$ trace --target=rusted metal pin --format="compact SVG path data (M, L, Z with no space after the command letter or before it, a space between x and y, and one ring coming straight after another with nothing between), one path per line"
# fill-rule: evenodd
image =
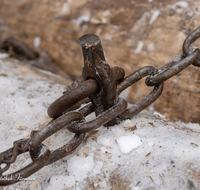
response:
M93 107L95 111L96 116L97 116L108 109L113 106L116 98L116 84L114 78L114 76L112 70L108 64L107 63L105 59L103 50L99 36L98 36L94 34L86 34L79 38L78 41L82 48L84 60L84 66L82 72L82 76L84 80L88 80L88 79L92 78L96 80L100 88L100 89L99 93L93 94L92 93L89 97L93 105ZM116 124L116 118L113 119L113 120L106 124L109 126Z

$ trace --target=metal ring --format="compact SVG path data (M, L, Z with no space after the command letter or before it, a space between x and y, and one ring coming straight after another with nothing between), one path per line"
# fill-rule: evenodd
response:
M145 66L147 67L143 67L132 73L128 76L124 78L121 82L117 87L117 95L118 95L127 88L135 83L144 77L148 75L155 75L158 71L159 70L155 67L151 66Z
M95 119L86 123L74 123L70 125L67 126L67 129L72 132L79 134L81 133L85 133L93 130L98 128L106 123L112 119L116 117L121 113L127 108L127 103L124 99L120 98L119 98L117 103L113 106L101 114Z
M123 113L118 116L121 119L129 119L140 112L146 108L158 99L161 94L163 90L163 84L158 84L160 85L155 86L153 90L154 91L152 91L144 98L129 108L124 111Z
M23 179L28 177L39 170L47 164L49 160L50 156L50 150L48 149L47 148L43 154L42 154L35 160L33 162L22 169L8 175L0 175L0 186L4 186L13 184L19 181L21 180L19 179Z
M146 78L145 82L147 86L154 86L162 83L168 79L172 77L183 70L184 69L195 62L199 58L200 54L200 49L195 49L193 52L179 62L175 63L175 65L174 65L167 70L161 73L159 73L155 75L151 75Z
M85 133L81 133L83 134L75 134L74 136L68 143L57 149L52 152L51 152L49 161L48 162L46 165L52 164L54 162L68 155L74 151L83 141L85 137Z
M92 78L80 84L75 88L67 92L62 96L53 102L48 108L47 112L50 118L56 118L62 115L65 110L71 107L75 104L89 96L96 93L98 91L99 87L98 82ZM112 70L116 83L121 79L124 77L124 71L122 68L118 67L113 67Z
M30 146L30 153L32 160L35 160L39 156L41 147L41 143L47 138L56 132L60 130L68 124L74 121L85 121L84 117L81 113L73 111L74 112L69 112L65 114L58 118L59 119L54 120L41 129L37 131L32 131L30 137L31 135Z
M187 56L193 52L194 50L195 49L191 47L194 42L200 37L200 27L199 27L191 33L186 39L184 42L183 47L183 54L185 54ZM200 67L200 59L196 60L193 64L195 66Z

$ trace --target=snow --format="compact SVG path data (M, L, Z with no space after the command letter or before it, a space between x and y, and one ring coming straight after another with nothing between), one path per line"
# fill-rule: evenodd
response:
M6 53L0 53L0 59L4 59L8 57L9 55Z
M188 2L182 1L178 1L180 2L176 2L176 6L177 6L181 7L185 9L188 8L189 5Z
M154 50L154 45L155 44L151 43L147 45L147 51L150 52Z
M120 151L125 154L128 154L129 153L134 149L142 145L143 141L141 140L139 136L133 134L133 135L122 136L117 139L117 142L119 146Z
M140 53L142 49L144 44L143 41L138 41L138 44L136 49L135 50L135 54L139 54Z
M160 10L154 10L149 22L150 25L154 23L152 22L156 22L155 21L159 15L160 14Z
M184 123L179 121L175 122L160 117L157 112L155 115L145 110L139 114L130 119L122 121L118 124L107 128L102 126L93 134L88 134L86 140L70 155L50 165L46 166L34 174L29 177L29 180L23 180L13 185L1 188L4 190L19 189L23 189L39 190L44 189L49 190L60 189L78 190L91 189L108 190L116 188L118 184L120 189L130 189L134 190L153 189L180 189L184 190L190 187L198 188L200 184L199 177L200 167L199 162L200 156L200 125L197 123ZM28 137L31 131L43 127L51 120L47 115L46 111L50 103L62 95L62 91L66 90L66 85L54 81L56 76L44 72L44 77L34 72L19 63L10 63L8 59L0 60L0 83L1 87L0 100L1 105L0 114L0 124L1 132L0 134L1 152L13 146L12 143L16 140ZM67 130L63 129L43 142L52 151L68 142L74 135ZM32 162L28 153L27 153L19 156L16 162L12 165L7 174L18 170ZM94 119L94 114L87 116L87 121ZM48 75L50 77L44 78Z
M89 172L93 169L94 165L93 156L89 156L85 158L83 157L77 156L75 156L71 158L68 161L68 171L71 175L75 176L76 181L81 182L86 178L87 178L87 176L88 172Z
M40 45L41 41L40 37L36 37L35 36L34 41L33 43L34 47L38 48Z
M80 25L84 22L89 22L90 18L90 12L89 11L85 11L81 16L74 20L73 19L73 23L74 23L79 26L82 26Z
M182 13L183 10L188 8L189 6L188 2L182 1L178 1L180 2L176 2L174 5L170 5L169 7L174 10L178 13Z
M45 190L58 189L65 189L70 188L75 185L75 181L74 176L68 175L58 175L54 176L51 178L48 186Z

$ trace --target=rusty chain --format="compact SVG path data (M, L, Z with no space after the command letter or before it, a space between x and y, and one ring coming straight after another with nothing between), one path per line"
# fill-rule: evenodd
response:
M43 128L39 130L31 132L30 138L26 139L21 139L13 143L13 147L1 153L0 154L0 185L3 186L12 184L20 181L19 176L22 178L26 178L39 170L43 167L52 163L60 159L73 152L83 141L86 133L98 128L103 125L108 127L118 123L121 120L130 118L142 111L159 98L162 92L164 82L192 64L196 66L200 67L200 48L192 48L192 44L200 37L200 27L199 27L187 37L183 44L183 53L182 53L159 69L152 66L143 67L124 78L125 74L124 70L119 67L110 68L105 59L101 42L99 37L93 34L87 34L79 38L78 42L82 47L84 59L84 66L82 72L82 80L76 85L64 92L62 96L50 105L47 111L49 116L54 119ZM128 108L125 100L119 97L120 93L130 86L146 76L147 76L145 82L147 86L154 86L154 89L144 98L135 104ZM42 143L45 139L65 127L76 135L65 145L51 152L49 148ZM3 175L16 160L19 155L24 153L29 151L32 163L14 173L7 175ZM96 117L93 121L86 122L85 117L95 111ZM22 47L23 52L30 56L34 56L26 48ZM81 108L79 107L84 103L88 103L87 105Z

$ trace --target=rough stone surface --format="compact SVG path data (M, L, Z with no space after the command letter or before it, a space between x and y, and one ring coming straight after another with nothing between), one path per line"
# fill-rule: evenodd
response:
M53 58L71 77L76 78L81 74L81 69L83 64L81 48L77 43L77 39L85 33L94 33L100 36L106 57L106 59L111 66L122 66L125 70L127 75L143 66L151 65L160 67L181 53L183 41L190 32L200 25L199 17L200 1L179 1L155 0L151 1L147 0L135 0L131 1L113 0L80 0L68 1L60 0L56 1L50 0L35 1L19 0L15 2L8 0L2 0L0 3L0 39L2 40L10 36L14 36L30 45L34 45L34 40L38 36L41 40L40 47L46 50ZM158 111L169 116L172 119L181 119L186 122L200 122L200 112L198 108L200 100L199 94L200 90L199 82L200 78L199 72L199 68L191 66L165 83L165 88L163 94L154 104L154 108ZM129 100L133 103L145 96L150 90L144 84L144 80L131 87ZM200 47L199 40L195 45Z

